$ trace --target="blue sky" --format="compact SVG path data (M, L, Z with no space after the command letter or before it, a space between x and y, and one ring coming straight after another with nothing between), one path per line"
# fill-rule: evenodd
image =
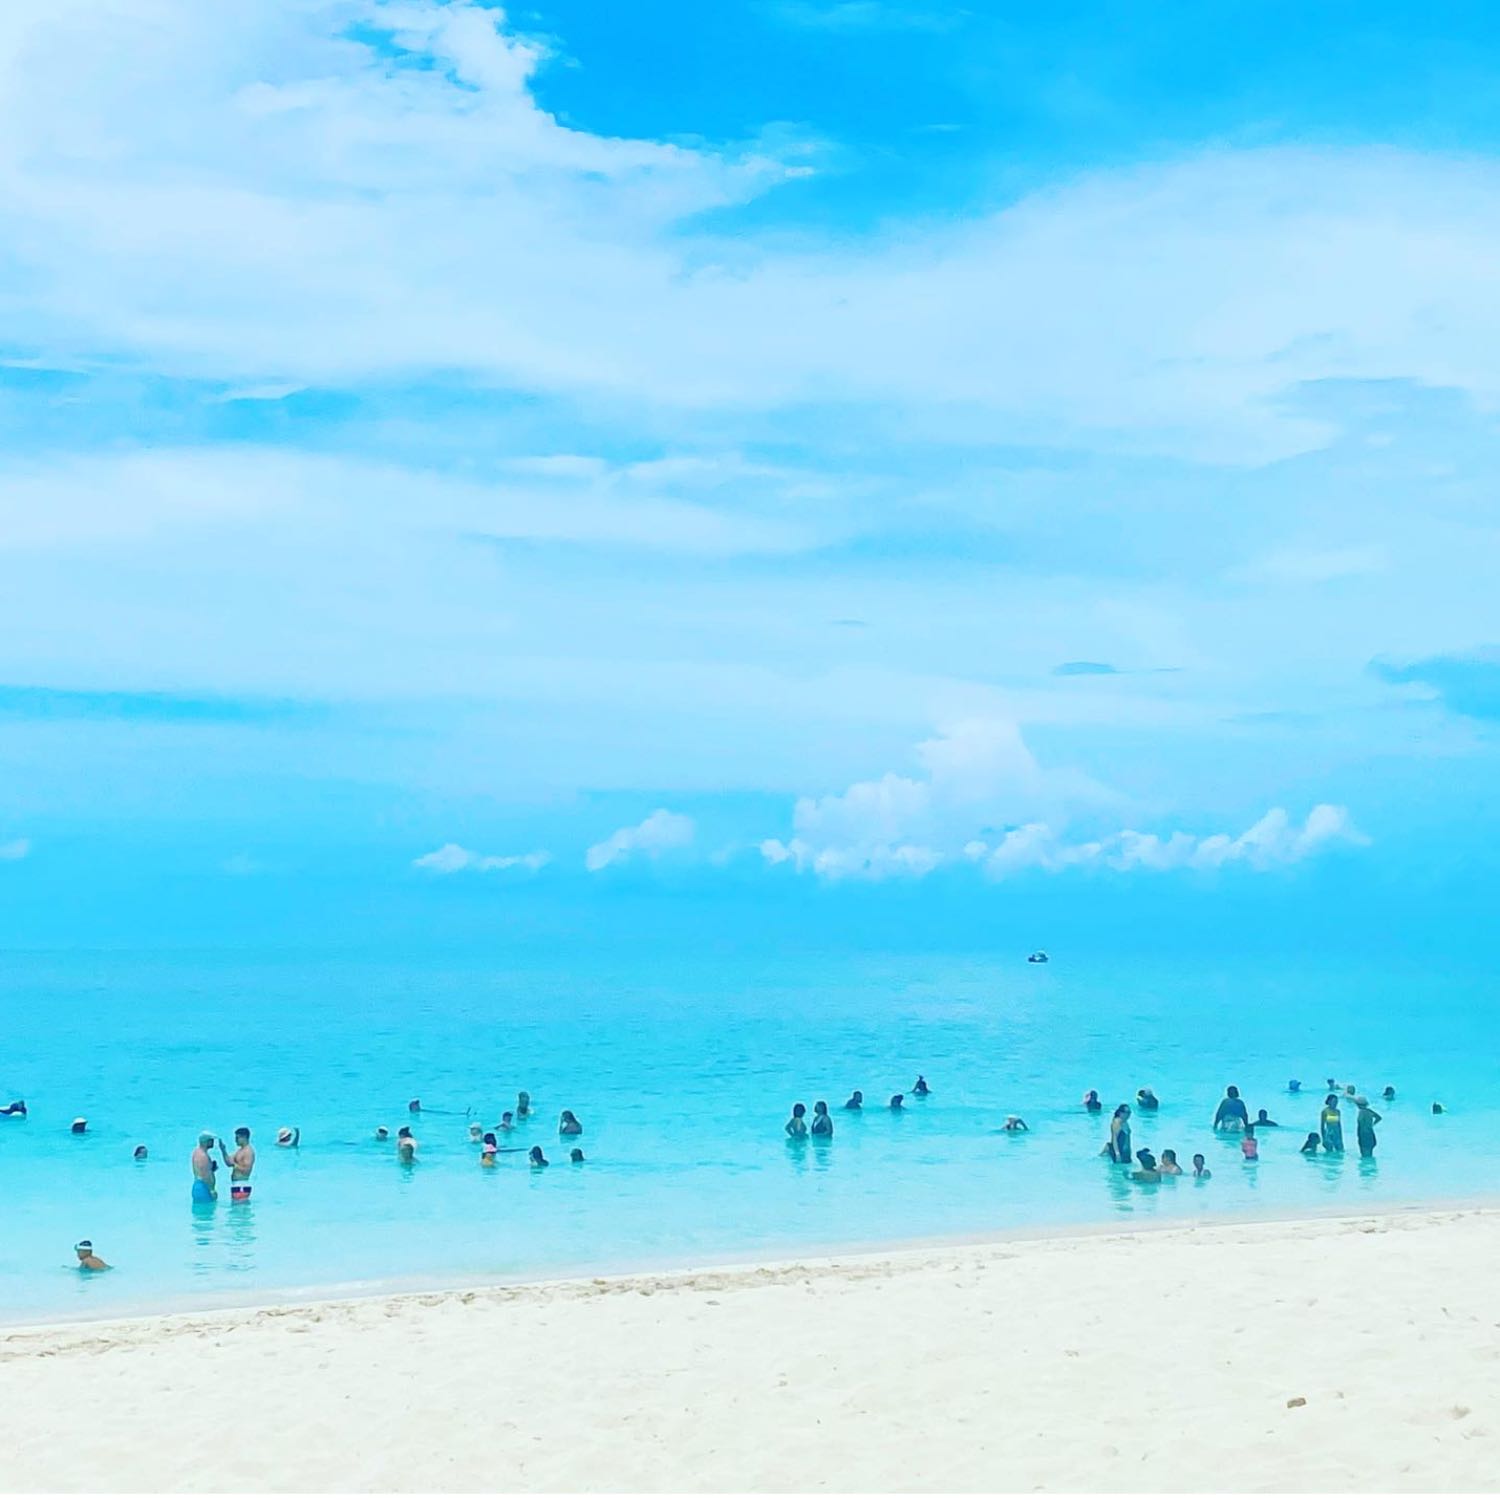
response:
M1125 911L1201 897L1247 921L1267 903L1448 905L1495 888L1496 518L1500 23L1481 5L927 4L920 0L740 0L498 7L424 0L272 0L225 15L185 0L18 0L0 23L0 937L120 930L150 911L155 931L220 931L222 912L252 912L269 933L326 898L332 926L615 900L720 900L726 909L989 914L1104 900Z

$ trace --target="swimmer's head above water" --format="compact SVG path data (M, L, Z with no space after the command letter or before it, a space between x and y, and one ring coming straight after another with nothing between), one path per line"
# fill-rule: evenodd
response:
M856 1089L851 1094L844 1107L847 1109L857 1109L862 1107L863 1099L863 1094L861 1090Z
M87 1129L87 1120L81 1116L74 1119L70 1128L72 1134L79 1135L86 1133Z
M376 1127L375 1132L375 1138L382 1141L387 1140L390 1133L388 1127L381 1125Z
M533 1167L544 1167L550 1165L540 1146L533 1146L528 1153L528 1162Z
M145 1144L138 1144L133 1151L133 1159L139 1161L147 1159L148 1150Z
M569 1161L573 1164L582 1164L585 1159L584 1154L581 1148L574 1147L570 1151Z
M904 1106L904 1095L899 1093L892 1096L889 1103L889 1109L893 1111L900 1111Z

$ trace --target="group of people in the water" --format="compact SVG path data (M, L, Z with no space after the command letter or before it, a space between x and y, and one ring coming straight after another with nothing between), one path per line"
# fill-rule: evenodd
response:
M519 1091L516 1108L502 1112L499 1123L487 1132L479 1122L471 1120L468 1125L468 1142L479 1149L479 1166L485 1169L495 1169L500 1155L525 1153L529 1166L540 1169L551 1165L540 1145L501 1145L500 1138L511 1134L534 1115L529 1091ZM416 1162L419 1144L410 1126L401 1126L396 1133L397 1160L408 1167ZM565 1140L583 1135L583 1127L573 1110L563 1109L559 1117L558 1136ZM575 1145L569 1149L569 1162L575 1165L584 1164L585 1158L582 1149ZM415 1116L425 1111L420 1099L413 1098L408 1105L408 1112ZM389 1141L389 1128L376 1126L375 1137L378 1142ZM427 1113L449 1113L428 1109Z
M1378 1142L1376 1128L1384 1118L1353 1084L1339 1085L1330 1077L1316 1130L1308 1133L1299 1153L1307 1157L1323 1153L1341 1156L1345 1151L1341 1103L1351 1104L1355 1110L1355 1139L1360 1158L1373 1159ZM1154 1181L1170 1176L1185 1175L1174 1150L1164 1149L1159 1158L1147 1148L1132 1150L1132 1106L1124 1102L1115 1109L1109 1123L1109 1135L1099 1154L1119 1165L1130 1167L1133 1180ZM1282 1128L1262 1107L1253 1120L1237 1086L1229 1085L1212 1118L1214 1133L1238 1135L1243 1160L1248 1163L1259 1161L1259 1131ZM1160 1101L1150 1087L1137 1090L1136 1108L1146 1115L1160 1110ZM1103 1113L1103 1104L1097 1091L1091 1089L1083 1096L1083 1107L1090 1113ZM1192 1176L1202 1179L1212 1175L1202 1154L1192 1157ZM1287 1093L1294 1096L1301 1094L1300 1079L1288 1082ZM1396 1099L1395 1089L1387 1085L1381 1096L1386 1104ZM1430 1108L1435 1116L1445 1113L1443 1106L1435 1101Z
M794 1103L791 1114L784 1127L785 1135L792 1140L815 1138L826 1140L831 1139L834 1133L834 1123L826 1101L819 1100L815 1103L812 1118L808 1120L806 1105L800 1102ZM861 1090L855 1088L843 1106L845 1112L862 1112L864 1108L864 1096ZM932 1093L925 1077L919 1074L910 1091L914 1098L926 1098ZM891 1113L900 1112L905 1109L906 1093L897 1093L890 1096L887 1108ZM1026 1128L1021 1121L1021 1129Z

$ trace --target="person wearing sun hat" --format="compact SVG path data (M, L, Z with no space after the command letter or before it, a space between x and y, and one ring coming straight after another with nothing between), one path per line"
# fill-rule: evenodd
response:
M1375 1126L1381 1123L1382 1117L1370 1107L1367 1097L1359 1094L1354 1101L1357 1107L1356 1134L1360 1157L1368 1159L1373 1157L1377 1141Z
M284 1126L278 1129L276 1137L276 1146L286 1148L294 1148L300 1145L300 1128L296 1128Z

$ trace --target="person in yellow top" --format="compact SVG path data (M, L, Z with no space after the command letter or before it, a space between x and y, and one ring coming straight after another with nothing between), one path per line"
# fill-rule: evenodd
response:
M1320 1133L1324 1152L1343 1153L1342 1117L1338 1105L1338 1096L1331 1093L1326 1097L1324 1107L1320 1114Z

